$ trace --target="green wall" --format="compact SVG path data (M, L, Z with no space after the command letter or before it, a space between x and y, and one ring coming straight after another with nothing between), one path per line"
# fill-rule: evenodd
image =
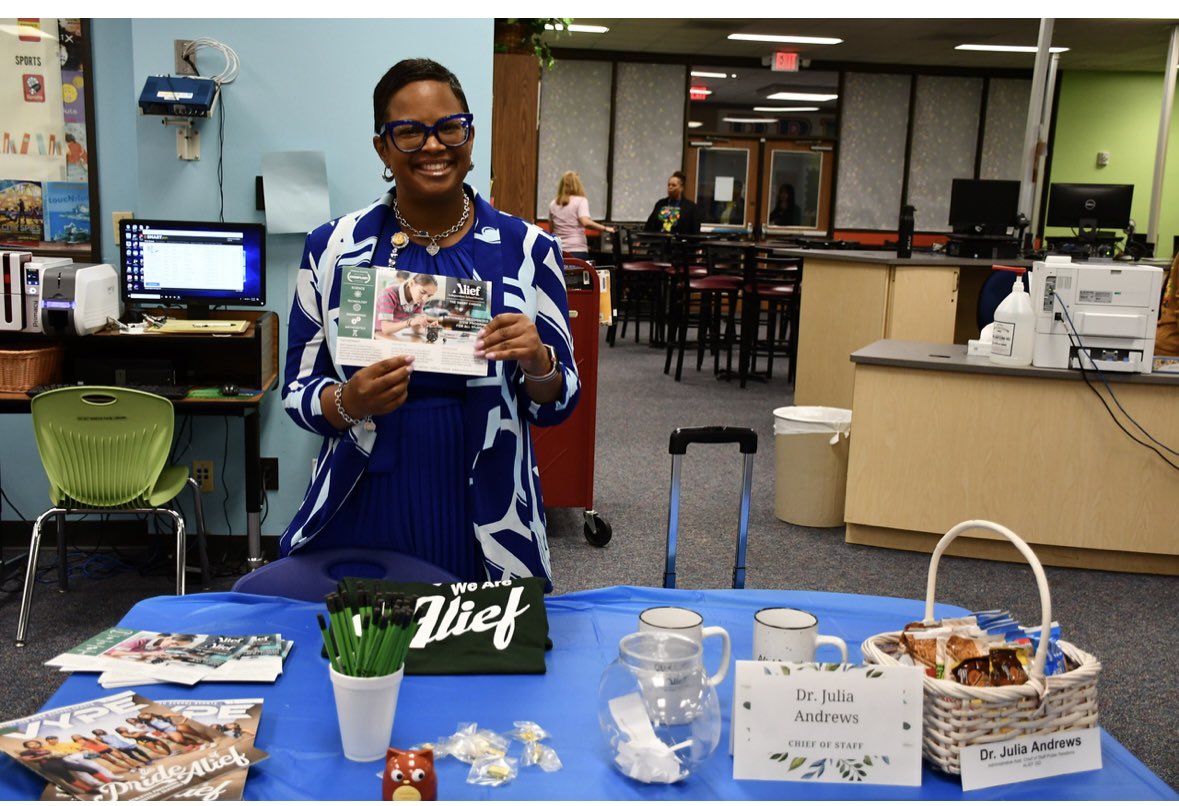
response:
M1134 184L1135 188L1132 214L1139 232L1145 232L1148 226L1163 85L1163 73L1138 73L1063 71L1059 80L1060 90L1049 182ZM1179 231L1179 107L1172 116L1156 253L1159 257L1171 257L1173 238ZM1108 166L1096 166L1097 151L1110 151ZM1048 228L1047 235L1067 235L1067 230Z

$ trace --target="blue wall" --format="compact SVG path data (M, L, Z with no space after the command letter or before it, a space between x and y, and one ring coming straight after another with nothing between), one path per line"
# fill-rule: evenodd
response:
M493 20L337 20L95 19L92 23L99 201L104 261L118 262L110 222L111 211L132 211L140 217L216 220L219 207L217 179L218 117L201 123L201 160L182 163L175 155L175 127L164 127L159 118L138 116L136 102L147 76L173 72L173 40L209 37L233 48L241 62L237 80L223 89L218 113L225 123L224 168L225 220L263 221L263 214L254 210L254 186L265 152L318 149L326 154L332 216L365 206L384 192L380 161L372 147L372 87L388 67L404 57L430 57L449 67L459 77L476 118L475 168L468 181L483 192L489 185ZM197 417L192 420L193 443L176 460L211 459L215 463L218 491L203 498L210 533L243 535L245 530L240 418ZM264 535L280 534L301 500L319 438L294 426L282 411L277 392L265 401L262 414L262 455L279 458L281 487L269 495ZM33 517L47 506L47 485L25 416L0 417L0 463L5 493L26 517ZM302 235L268 236L267 307L278 312L283 331L303 243ZM220 73L225 59L214 49L199 50L196 63L203 76ZM280 346L280 366L285 350L285 331ZM17 516L6 506L5 520Z

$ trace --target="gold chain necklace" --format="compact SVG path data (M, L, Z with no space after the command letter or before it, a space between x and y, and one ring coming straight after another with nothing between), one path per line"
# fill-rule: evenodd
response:
M416 229L408 223L400 212L396 198L393 201L393 208L397 221L401 227L417 237L427 239L431 242L426 246L426 250L430 256L436 255L440 250L438 239L444 239L458 232L465 224L468 218L470 209L470 201L468 196L463 192L463 212L457 223L445 231L433 236L428 231Z

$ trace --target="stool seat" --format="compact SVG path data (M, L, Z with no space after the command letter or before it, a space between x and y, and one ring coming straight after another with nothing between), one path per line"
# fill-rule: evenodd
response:
M282 596L303 601L318 602L327 594L336 590L338 582L346 577L359 577L406 582L437 582L448 583L461 581L450 572L422 559L394 551L363 547L351 548L345 547L323 550L305 549L262 566L240 577L230 589L234 592Z

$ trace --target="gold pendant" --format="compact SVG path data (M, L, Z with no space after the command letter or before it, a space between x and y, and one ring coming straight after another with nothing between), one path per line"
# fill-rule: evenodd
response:
M398 249L403 248L408 245L409 239L406 233L400 231L391 235L391 245Z

